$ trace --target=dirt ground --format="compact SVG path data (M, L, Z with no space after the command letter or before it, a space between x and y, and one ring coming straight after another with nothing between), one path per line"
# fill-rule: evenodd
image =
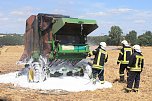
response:
M151 74L152 68L152 47L142 47L143 54L145 59L145 67L142 73L141 74L140 91L137 93L132 92L130 93L124 93L124 88L126 87L126 83L120 83L117 81L119 77L118 70L119 72L119 68L116 64L117 59L119 50L111 50L114 48L108 48L109 59L106 65L105 66L105 80L111 82L113 86L112 88L107 89L103 89L92 91L73 92L55 91L44 91L27 89L13 86L12 84L0 84L0 101L152 101L152 72ZM1 48L0 49L0 74L3 74L19 70L23 67L21 66L17 66L15 61L19 60L20 57L23 51L23 46L6 46Z

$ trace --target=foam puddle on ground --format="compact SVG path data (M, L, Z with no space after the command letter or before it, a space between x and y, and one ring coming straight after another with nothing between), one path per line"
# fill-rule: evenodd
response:
M43 82L35 83L29 83L27 79L27 76L25 75L21 75L23 76L16 77L17 72L13 72L15 73L10 73L2 75L0 75L0 83L11 83L15 85L13 86L16 86L28 88L34 89L49 90L59 89L68 91L75 92L89 90L93 90L107 88L111 88L112 86L113 85L109 82L107 81L106 80L104 84L100 84L98 81L96 84L93 84L89 78L88 79L87 75L84 75L84 77L73 77L67 76L57 77L53 77L47 78L47 80Z

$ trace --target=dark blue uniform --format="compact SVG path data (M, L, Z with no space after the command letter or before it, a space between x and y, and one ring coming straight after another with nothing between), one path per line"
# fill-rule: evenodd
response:
M124 70L127 69L128 63L129 63L129 59L132 53L132 48L129 46L123 46L123 47L120 51L119 56L117 62L117 64L120 64L119 73L121 83L122 82L124 81Z
M144 64L144 60L143 56L140 52L136 52L136 50L132 55L129 60L129 68L128 66L129 70L129 73L127 82L127 86L126 91L128 91L128 92L132 90L134 91L138 91L140 80L140 74L142 71ZM134 87L133 85L134 83Z
M95 55L95 57L93 62L92 71L94 80L95 79L98 77L102 84L103 82L104 84L104 65L106 61L107 63L108 55L106 51L106 50L103 49L99 46L98 48L91 52L90 51L90 55Z

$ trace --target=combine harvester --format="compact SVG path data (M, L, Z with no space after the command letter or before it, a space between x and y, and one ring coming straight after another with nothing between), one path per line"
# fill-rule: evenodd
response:
M86 59L89 48L88 44L86 44L87 39L87 35L91 33L93 31L98 27L95 20L80 19L76 18L72 18L69 16L60 15L54 14L41 14L41 13L37 15L33 15L28 18L26 22L26 31L24 35L24 47L25 45L24 51L18 63L24 63L25 67L28 71L27 75L29 82L41 82L47 79L47 77L55 77L63 75L73 76L74 75L78 76L82 76L84 72L84 66L79 62L83 59ZM81 64L81 66L79 65L77 64Z

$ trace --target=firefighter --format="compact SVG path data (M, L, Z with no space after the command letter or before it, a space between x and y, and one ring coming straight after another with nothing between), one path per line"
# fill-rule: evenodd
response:
M96 83L96 80L99 79L100 83L103 84L104 84L104 65L106 61L107 63L108 55L105 49L106 47L106 43L104 42L100 42L100 44L98 48L91 52L90 51L88 55L90 56L94 55L95 56L93 61L92 70L93 79L93 83Z
M144 59L139 45L135 45L133 46L134 52L131 56L129 60L129 67L128 65L129 70L127 84L127 89L126 87L125 92L127 92L127 93L132 91L134 92L138 92L139 85L140 81L140 73L142 72L144 64ZM133 85L134 82L134 87Z
M125 68L127 71L127 67L129 62L129 57L131 56L132 52L132 48L131 48L126 40L124 40L120 43L122 43L122 49L120 51L119 56L117 61L117 65L119 65L120 63L119 74L120 80L118 81L122 83L125 82L124 74Z

